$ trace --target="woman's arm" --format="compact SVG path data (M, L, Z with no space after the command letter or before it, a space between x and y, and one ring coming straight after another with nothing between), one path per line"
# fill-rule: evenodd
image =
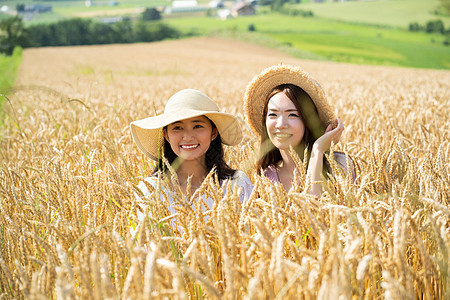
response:
M340 119L337 119L338 126L333 129L331 123L327 128L324 134L316 140L313 146L308 166L307 176L310 180L311 184L310 194L321 197L322 191L322 186L320 182L322 180L321 176L323 168L323 155L331 146L332 141L335 145L339 141L341 136L344 129L343 124Z

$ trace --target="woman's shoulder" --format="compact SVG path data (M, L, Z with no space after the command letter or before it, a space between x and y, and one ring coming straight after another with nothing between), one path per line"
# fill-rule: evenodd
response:
M250 191L253 187L253 185L251 181L246 173L240 170L236 170L233 175L230 179L232 185L237 184L237 186L242 187L245 189L250 189Z
M355 178L355 172L353 160L350 156L342 152L333 152L333 155L334 159L339 166L343 169L345 173L349 173L349 170L351 173L354 180ZM350 171L349 169L350 167Z
M231 178L231 180L236 181L246 181L250 182L250 180L246 173L240 170L236 170Z

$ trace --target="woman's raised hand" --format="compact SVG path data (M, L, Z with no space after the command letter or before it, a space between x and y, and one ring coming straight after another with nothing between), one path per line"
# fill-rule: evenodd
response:
M328 126L324 134L316 140L313 146L313 151L315 150L321 152L319 153L323 153L325 152L331 147L331 143L335 144L339 142L341 136L344 129L344 126L341 120L338 117L337 122L338 125L333 130L332 124L328 125Z

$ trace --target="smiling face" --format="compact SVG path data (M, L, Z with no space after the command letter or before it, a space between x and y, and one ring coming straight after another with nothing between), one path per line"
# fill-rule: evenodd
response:
M209 148L212 140L216 138L218 133L217 130L209 119L204 116L200 116L178 121L168 125L164 131L164 137L169 143L174 153L185 160L200 160L204 159L205 154Z
M268 135L274 146L281 150L289 150L290 144L294 147L298 145L302 141L305 130L305 126L296 107L284 92L278 92L270 98L267 106L266 125Z

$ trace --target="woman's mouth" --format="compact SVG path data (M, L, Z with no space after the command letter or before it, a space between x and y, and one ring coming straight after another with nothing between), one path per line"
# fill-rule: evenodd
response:
M183 149L191 150L196 148L200 145L198 144L189 144L185 145L181 145L179 146Z
M276 133L273 135L277 138L279 138L283 139L288 138L292 136L292 134L284 133Z

